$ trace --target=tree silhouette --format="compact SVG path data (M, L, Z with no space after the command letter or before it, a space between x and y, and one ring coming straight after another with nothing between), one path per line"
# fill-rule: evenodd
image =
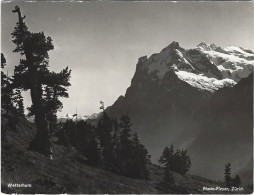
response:
M136 132L132 135L131 125L131 120L129 116L125 114L121 116L119 125L120 129L119 136L119 140L118 144L116 148L118 148L117 153L117 158L118 166L117 166L120 174L130 177L135 178L149 179L149 171L146 164L150 162L150 155L148 155L148 152L144 145L140 143L140 141Z
M89 122L80 120L80 121L74 123L72 120L68 120L64 123L58 126L62 126L55 136L59 139L55 142L60 145L68 146L68 142L87 158L86 163L93 166L101 167L106 170L129 177L135 178L148 179L149 177L149 172L147 165L150 161L150 156L144 145L140 143L137 133L132 134L131 129L131 121L129 115L123 115L120 120L120 125L116 118L114 119L110 118L104 110L98 122L97 127L92 126Z
M174 160L175 160L173 156L174 156L174 146L172 145L171 144L170 148L166 146L159 160L159 163L162 164L168 164L170 169L173 170L175 165L173 164L175 163Z
M3 53L1 53L1 68L5 68L4 67L6 64L6 59Z
M174 170L174 156L173 158L174 152L174 148L172 144L170 147L170 149L166 146L163 151L161 156L158 162L164 166L163 178L163 182L161 183L161 187L163 188L166 193L170 185L174 184L174 179L171 171Z
M189 171L189 169L191 166L191 162L186 150L177 150L174 155L173 158L174 163L172 164L174 165L173 168L174 171L180 174L184 174Z
M148 152L144 145L140 143L140 141L138 137L138 134L135 132L133 135L132 144L131 163L131 170L129 170L132 174L130 175L134 178L137 178L148 179L150 174L149 173L147 166L148 165L146 164L150 162L150 155L148 155Z
M239 175L236 175L234 179L233 177L232 183L234 187L240 187L241 183L241 179L240 179Z
M112 139L114 149L113 150L113 156L114 154L113 161L116 171L115 169L115 172L119 173L120 171L118 169L120 162L121 164L118 154L120 153L119 148L120 150L120 129L119 124L116 118L114 118L113 121L113 135Z
M75 123L71 120L67 120L66 122L62 124L62 127L60 127L59 132L58 130L56 137L57 135L58 139L57 143L60 145L62 145L68 147L70 150L72 145L73 146L74 146L76 142L76 138L77 139L75 135L76 135L75 131L76 131Z
M97 129L97 133L100 144L101 151L102 157L102 164L103 168L107 170L112 171L115 169L113 160L114 158L114 152L113 154L114 149L112 133L113 131L113 123L112 118L111 120L105 111L104 110L103 114L98 123Z
M18 14L18 22L12 34L13 42L17 47L13 50L25 57L21 59L19 65L15 67L14 74L14 86L24 90L30 90L31 98L32 102L31 113L35 115L35 121L37 128L37 133L35 139L30 144L30 149L34 150L46 155L51 155L51 144L49 138L48 118L47 117L48 113L52 113L52 110L60 109L59 102L50 111L47 106L48 102L43 97L47 92L48 88L53 89L54 92L52 96L55 103L58 99L58 97L68 97L68 94L65 89L70 85L69 80L71 71L67 68L59 73L50 72L48 69L49 60L48 51L53 50L54 46L53 46L51 37L46 37L43 32L37 33L33 33L29 31L24 21L25 17L21 16L20 7L16 6L13 12Z
M23 98L21 94L21 90L20 89L16 89L15 91L14 89L13 96L13 102L16 109L16 113L18 117L19 116L24 117L24 109Z
M5 109L7 114L9 114L10 111L13 110L13 104L12 100L13 94L12 79L1 70L1 107ZM6 65L6 59L3 53L1 53L1 69L4 69Z
M120 169L122 174L130 177L131 175L131 157L132 149L131 134L131 130L130 128L132 124L128 115L123 115L120 119L120 147L119 149L118 158L121 163L120 164Z
M164 170L165 172L169 170L169 171L173 171L180 174L184 174L188 172L191 165L190 157L187 155L187 151L185 150L178 150L174 151L174 146L172 145L171 144L170 148L166 146L162 153L162 154L158 162L164 166ZM163 174L168 176L167 177L170 175L167 173ZM170 180L169 178L168 180Z
M76 146L77 150L78 150L85 155L85 156L88 160L87 161L88 165L99 166L100 162L100 156L97 138L96 136L94 127L86 121L81 120L76 123L77 129L77 135Z
M229 163L228 162L225 166L224 179L225 177L226 186L230 188L232 186L231 171L231 164Z

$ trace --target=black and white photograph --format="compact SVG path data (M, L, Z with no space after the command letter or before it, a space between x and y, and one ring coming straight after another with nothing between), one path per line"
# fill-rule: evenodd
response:
M34 1L2 0L1 4L1 194L253 194L253 79L254 57L254 1L248 1L67 1Z

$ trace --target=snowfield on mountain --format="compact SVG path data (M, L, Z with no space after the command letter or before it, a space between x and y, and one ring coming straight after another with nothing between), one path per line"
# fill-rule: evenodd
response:
M237 83L231 79L224 79L220 80L213 78L209 78L205 76L201 75L196 75L196 74L184 71L176 71L177 76L182 80L195 87L203 90L207 90L213 92L217 90L226 86L230 87L235 85Z

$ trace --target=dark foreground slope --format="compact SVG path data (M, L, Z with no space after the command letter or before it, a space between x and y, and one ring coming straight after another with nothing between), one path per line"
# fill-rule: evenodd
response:
M10 117L2 117L2 129L5 129L2 144L2 192L7 193L82 193L133 193L143 193L148 194L163 193L158 186L162 178L162 168L151 164L149 167L151 174L151 179L147 181L143 180L132 179L113 174L103 170L89 166L85 164L85 157L81 155L76 151L72 149L68 149L61 146L53 145L53 159L50 159L38 153L27 150L28 144L35 133L35 129L33 124L24 120L20 121L15 125L16 121L8 122ZM218 186L223 187L223 183L214 181L204 178L187 174L183 176L175 173L173 174L176 184L169 193L205 193L202 187L214 187ZM8 187L9 183L14 184L31 184L31 187ZM244 193L251 193L250 189L246 187ZM215 193L211 191L210 193Z

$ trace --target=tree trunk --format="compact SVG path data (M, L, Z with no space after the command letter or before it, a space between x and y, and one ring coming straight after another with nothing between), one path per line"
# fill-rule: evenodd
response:
M38 92L39 91L42 89L38 89L38 86L36 91L36 86L33 86L31 89L31 97L34 110L35 117L35 121L37 128L37 133L34 139L35 140L32 140L30 144L29 149L40 152L41 153L48 156L51 154L51 144L49 140L49 131L47 122L45 118L45 115L40 99L41 94L40 96Z

